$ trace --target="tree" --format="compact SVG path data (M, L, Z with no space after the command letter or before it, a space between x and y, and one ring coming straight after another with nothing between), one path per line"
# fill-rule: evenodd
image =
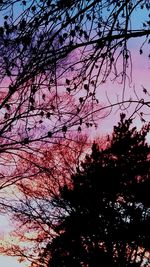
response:
M86 266L93 267L100 266L103 262L107 266L144 266L148 266L149 241L150 239L149 229L150 217L149 211L150 205L149 199L150 181L150 163L149 161L150 147L146 142L146 136L149 130L150 126L146 125L138 132L135 127L131 128L131 120L126 120L124 114L121 114L121 120L118 125L114 127L114 132L109 145L104 149L100 149L95 142L92 147L92 155L86 156L76 174L71 177L72 186L63 185L59 195L52 199L52 204L57 211L57 223L54 229L57 236L48 243L42 258L46 258L48 262L47 266L55 267L68 266Z
M64 135L71 127L80 131L81 127L80 125L88 127L95 124L95 119L94 115L97 110L101 110L101 106L97 106L98 98L96 92L99 85L105 82L110 75L122 82L125 90L125 82L130 77L131 53L128 47L128 39L140 37L145 37L144 45L148 40L150 31L148 14L149 10L149 1L144 0L112 1L101 1L97 0L87 1L54 1L44 0L38 1L32 0L7 0L0 2L1 27L0 28L0 72L1 98L0 102L1 118L0 124L1 150L6 152L9 148L18 149L31 148L32 144L39 144L40 141L51 141L51 136L53 138ZM147 17L146 21L141 20L142 26L137 29L132 21L132 16L140 11ZM149 101L141 101L141 98L132 100L130 98L125 101L130 104L131 102L142 105L149 105ZM108 104L107 109L119 104L118 101L116 103ZM120 71L117 67L122 59L122 68ZM142 55L143 47L143 38L140 52Z
M38 1L32 0L8 0L4 1L0 0L0 7L0 130L0 152L3 166L8 160L13 166L20 154L40 150L43 144L54 143L57 138L62 138L72 131L81 131L87 127L97 126L97 121L109 114L114 106L119 106L123 103L134 104L135 111L143 121L144 113L138 111L145 105L149 108L149 100L140 96L134 99L130 98L118 100L114 103L101 103L101 94L97 93L101 85L110 77L122 83L124 88L127 81L130 77L132 62L131 52L128 46L128 40L141 37L141 44L139 51L142 56L145 43L149 43L149 2L145 0L111 1L100 0L88 1L64 1L54 1L44 0ZM137 29L132 18L140 12L144 15L145 21L140 20L142 26ZM2 185L10 178L5 174L1 175ZM147 88L143 88L144 95L149 96ZM122 65L122 69L117 67Z
M8 215L13 224L12 231L8 234L8 238L4 240L3 245L0 249L0 252L6 255L20 257L21 261L27 259L33 263L37 264L40 256L45 246L54 234L53 227L55 223L56 216L49 207L51 206L51 199L58 194L61 187L65 184L70 184L70 175L75 172L76 167L81 158L83 158L83 154L88 150L91 144L86 135L81 134L74 136L70 135L70 139L65 138L61 141L59 138L55 144L41 148L39 153L28 155L28 159L26 153L20 159L17 163L16 169L12 171L10 180L5 183L6 190L0 200L1 211ZM11 182L15 179L15 183Z
M40 152L35 154L22 155L22 156L18 162L16 167L11 173L11 179L9 179L2 188L6 188L2 198L2 191L0 202L1 212L8 215L12 224L11 230L2 242L2 246L0 248L0 253L15 257L19 257L19 260L24 261L28 260L32 265L37 267L41 262L41 256L47 244L56 234L54 230L57 219L57 211L51 203L52 198L58 196L60 193L60 189L66 184L71 186L71 175L75 173L76 169L79 164L80 160L84 158L85 153L89 151L92 143L86 135L79 134L81 135L71 135L69 139L64 138L63 140L58 139L55 144L41 148ZM97 141L101 147L105 145L106 141L105 138L98 138Z
M99 104L98 94L100 86L110 77L122 83L124 91L126 82L130 77L132 62L131 52L128 46L128 41L133 38L141 37L141 45L138 52L142 55L145 43L149 43L149 1L143 0L112 1L98 0L84 1L74 0L63 1L35 0L0 0L0 123L0 163L2 167L0 189L18 181L23 177L11 177L10 172L20 163L19 159L23 157L29 159L31 153L40 153L47 144L56 142L58 138L67 138L71 130L80 132L86 127L97 126L97 120L106 116L113 107L123 103L134 104L136 113L145 105L149 108L149 100L137 96L135 100L130 98L125 100L124 97L119 101L105 105ZM139 9L145 16L142 26L137 29L132 21L134 15L139 14ZM143 94L149 96L147 89L143 87ZM122 69L117 68L121 61ZM143 119L143 112L138 115Z

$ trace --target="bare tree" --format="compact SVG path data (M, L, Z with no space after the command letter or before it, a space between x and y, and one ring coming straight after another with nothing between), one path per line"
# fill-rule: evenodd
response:
M44 252L44 248L49 241L55 234L53 228L57 221L57 217L52 207L51 202L52 198L59 196L60 190L65 184L67 185L71 184L70 176L75 173L78 164L88 150L91 144L86 135L77 135L75 136L70 136L70 139L64 139L61 143L59 138L55 144L45 148L38 154L28 154L28 158L26 153L22 155L18 161L16 168L11 172L11 180L7 180L5 185L6 189L0 199L1 212L8 215L13 223L13 228L3 242L3 246L0 250L1 253L11 256L17 256L20 260L24 260L28 259L33 264L37 264L41 254Z
M37 1L33 0L23 1L0 1L1 26L0 29L0 75L1 97L0 109L1 111L0 134L2 141L1 150L25 145L45 140L66 133L68 129L72 128L79 129L81 124L88 127L94 124L94 114L102 108L97 105L97 88L106 81L111 74L112 78L119 79L123 84L124 90L126 82L130 78L132 63L131 52L128 47L128 39L140 37L145 37L144 45L148 40L150 31L148 14L149 8L149 1L144 0L134 1L129 0L127 1L70 1ZM139 10L147 17L138 28L132 20L133 15L138 14ZM145 105L149 105L149 102L137 98L134 100L122 98L125 102ZM119 105L118 101L115 103L108 103L107 109ZM140 52L142 55L143 43L141 45ZM121 69L117 68L121 61Z
M17 168L14 177L11 172L19 165L19 158L25 158L22 160L31 160L31 165L35 154L39 155L49 143L55 143L58 139L67 138L71 130L80 132L86 127L97 126L97 121L110 113L113 107L117 106L121 107L122 103L132 104L136 105L134 110L142 119L143 113L139 110L144 106L149 107L149 100L137 96L133 99L124 99L125 84L131 78L132 62L132 55L128 45L129 40L141 37L141 44L138 51L142 55L145 43L149 43L150 24L149 19L149 1L143 0L102 1L98 0L88 1L70 0L66 1L44 0L39 1L33 0L1 0L0 5L0 127L0 162L1 166L0 183L0 189L5 188L26 177L25 174L17 173ZM120 102L117 98L115 103L99 103L98 94L101 85L107 81L109 77L123 83L123 96ZM145 18L137 29L132 17L140 12ZM34 171L31 176L39 173L39 169L36 165ZM149 97L148 90L143 87L143 93ZM41 165L40 173L44 170ZM118 68L121 64L122 69Z

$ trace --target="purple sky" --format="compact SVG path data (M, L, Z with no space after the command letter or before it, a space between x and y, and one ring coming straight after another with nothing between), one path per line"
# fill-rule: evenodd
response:
M133 72L133 79L130 85L127 82L126 86L125 97L129 98L131 94L134 98L133 89L135 86L136 91L139 96L142 96L142 86L143 86L150 91L150 59L147 58L150 52L147 45L143 50L143 54L141 55L139 54L140 46L142 43L142 38L130 41L129 46L131 49L132 54ZM108 133L112 132L114 124L116 124L119 118L120 109L119 111L116 107L108 117L101 120L98 125L98 129L90 131L94 137L96 136L108 134ZM112 103L116 102L116 95L119 95L120 99L121 99L122 92L121 85L117 84L117 82L113 83L109 80L104 86L100 88L98 94L100 99L104 105L107 101L105 93L106 89ZM0 256L0 264L4 267L18 267L24 266L21 263L17 265L16 261L11 258L7 257ZM9 224L7 218L0 216L0 233L7 232L9 229ZM133 123L140 128L141 122L137 116ZM137 15L134 19L134 24L139 26L139 19ZM142 16L144 19L144 14L142 11L140 20L141 22ZM149 119L149 116L146 118ZM131 110L132 112L132 107Z

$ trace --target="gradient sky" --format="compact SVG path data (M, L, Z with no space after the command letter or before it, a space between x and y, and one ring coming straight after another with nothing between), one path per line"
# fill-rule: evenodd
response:
M149 71L150 64L150 60L148 60L148 49L146 49L143 55L139 55L139 42L132 42L133 62L133 82L130 89L128 83L126 86L126 91L128 92L132 90L134 85L136 89L139 94L142 89L141 85L142 85L148 89L149 89L149 81L150 69ZM114 109L110 116L100 121L97 131L92 131L93 135L95 136L104 135L108 133L112 132L114 124L118 122L119 116L120 111L118 110L116 114L116 110L118 109ZM106 88L107 88L109 96L112 102L116 100L116 93L118 94L120 91L120 85L114 84L108 81L104 88L101 89L100 95L103 95L104 100L105 98L105 94ZM0 257L0 265L3 267L20 267L27 266L23 263L17 263L17 260L11 257L1 256ZM4 233L8 231L9 227L9 225L8 221L5 217L1 216L0 219L0 231ZM138 129L141 125L140 119L139 121L138 117L134 122Z
M137 95L142 98L148 99L148 95L147 97L143 94L143 90L142 86L144 86L150 94L150 60L148 56L150 52L148 48L148 45L146 45L142 55L141 56L139 52L140 48L141 43L142 45L142 41L139 37L136 41L132 40L129 45L130 45L132 53L132 65L133 63L132 72L132 82L129 86L129 84L127 80L125 91L125 99L129 99L131 95L135 100L134 88L135 88ZM117 101L117 96L118 94L121 101L122 97L122 85L116 83L112 83L108 78L108 82L106 84L99 88L99 95L101 100L102 98L102 102L107 105L106 90L108 95L108 96L111 103L116 103ZM118 109L118 107L115 107L109 116L101 120L100 121L99 123L97 132L93 131L93 134L100 135L104 135L112 132L113 131L113 127L118 121L120 112L124 112ZM142 124L138 116L135 116L134 123L138 128L139 129L142 125ZM133 112L134 108L133 104L130 109L128 111L127 116L128 116ZM149 122L149 116L145 117ZM146 107L143 111L147 112Z
M133 69L133 81L130 88L128 83L127 85L126 83L126 89L127 95L133 94L133 88L135 85L136 90L139 95L141 95L142 88L142 84L147 90L149 89L150 75L150 60L148 59L148 55L150 52L148 46L146 46L142 55L139 54L140 46L142 43L141 37L140 39L134 40L129 43L130 47L132 51ZM99 124L98 130L96 131L93 130L92 132L94 136L104 135L108 133L112 132L114 124L116 124L119 118L119 115L120 111L117 111L117 108L112 111L112 112L110 116L106 118L101 120ZM108 82L101 88L100 89L99 95L102 96L102 101L105 103L106 98L105 93L107 87L108 94L111 101L111 102L115 102L116 98L116 94L120 94L121 96L121 92L120 85L115 84L117 83L112 84L112 82L108 80ZM0 256L0 266L5 267L20 267L27 266L23 264L25 263L17 263L17 261L15 258L3 256ZM8 232L9 228L9 225L8 221L5 217L1 216L0 219L0 232L3 233ZM136 118L134 122L136 126L140 127L141 125L140 119ZM139 18L137 15L134 19L134 21L135 25L139 26ZM142 15L144 19L144 14L142 10L140 21L141 21Z

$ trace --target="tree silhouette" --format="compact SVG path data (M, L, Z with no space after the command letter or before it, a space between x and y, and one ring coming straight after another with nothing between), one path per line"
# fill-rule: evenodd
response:
M17 162L16 158L22 153L40 149L43 144L52 143L58 138L66 136L71 129L80 132L87 127L97 126L97 120L104 117L110 113L112 108L119 105L123 102L129 104L134 103L135 112L144 120L144 112L137 112L144 106L149 107L149 100L144 96L149 96L148 90L143 88L144 98L140 97L117 100L113 103L98 103L102 98L97 92L102 84L110 77L122 83L124 88L127 80L130 80L132 57L128 44L129 40L141 37L141 44L138 52L143 55L144 45L149 42L149 1L144 0L132 1L107 1L103 0L79 1L55 1L43 0L39 1L33 0L7 0L0 2L0 116L0 149L2 165L6 165L8 159L12 163ZM133 18L141 12L141 26L135 25ZM1 178L3 186L7 179L6 174L2 174Z
M50 144L57 143L57 139L68 138L71 130L81 132L83 128L97 127L97 121L109 114L114 106L120 106L124 103L129 105L133 103L135 108L133 112L137 113L143 121L144 112L139 110L144 106L149 107L149 91L143 87L144 98L135 94L136 98L124 98L124 93L126 82L131 80L132 60L132 54L127 41L140 37L139 53L142 57L145 45L149 43L150 28L149 13L150 3L146 0L108 1L102 0L76 1L48 0L0 0L0 165L1 169L0 178L0 190L11 185L26 177L26 173L12 176L12 170L16 169L17 174L20 159L27 160L27 165L36 156L43 152L44 148ZM100 88L109 78L123 84L123 97L112 104L108 98L109 103L105 105L101 103L101 94L97 94L97 91L101 93ZM135 25L133 18L139 13L143 15L139 24ZM36 173L32 173L32 178L44 169L42 165L35 168Z
M97 0L91 1L54 1L44 0L38 1L32 0L7 0L5 1L0 1L0 12L1 18L0 25L0 46L1 50L0 55L0 127L0 136L2 140L1 150L6 151L9 147L18 148L31 147L33 143L39 144L45 140L50 143L52 137L56 137L64 135L70 128L74 128L80 131L82 126L90 127L95 125L93 115L97 110L101 110L101 106L97 106L98 98L96 92L97 87L105 82L110 75L122 82L125 85L126 80L130 78L131 52L128 47L128 39L140 37L145 37L145 43L148 42L148 37L150 32L149 25L149 1L144 0L134 1L101 1ZM141 19L141 25L137 30L137 26L132 21L132 17L139 14L138 11L145 15L146 21ZM140 103L140 105L150 105L146 100L141 102L141 97L134 100L126 99L127 103ZM119 104L117 100L117 103L107 104L109 108ZM143 52L143 38L142 43L139 49L141 55ZM149 92L144 88L144 94Z
M53 236L53 229L56 219L55 209L53 210L51 203L52 197L59 195L59 189L65 184L70 184L70 175L75 172L77 164L83 156L83 153L91 148L91 141L88 141L88 137L85 135L79 134L81 135L70 135L70 139L65 138L62 140L58 139L55 144L41 148L40 153L31 154L27 157L26 152L17 163L17 166L11 174L11 179L6 182L3 186L6 190L0 200L1 212L7 213L10 219L13 223L13 228L9 234L9 237L0 248L0 253L7 255L20 257L21 260L28 260L37 265L41 254L42 254L43 248ZM10 190L7 190L8 185Z
M114 127L114 132L109 145L104 149L100 149L95 142L92 147L92 154L86 157L75 175L72 175L72 186L63 186L60 192L52 201L54 207L60 211L55 228L56 236L48 244L42 257L48 259L48 266L55 267L68 266L87 266L92 267L101 266L102 262L106 266L143 266L145 261L147 267L150 235L149 233L150 217L149 213L150 203L148 198L150 191L150 164L149 159L150 147L146 142L146 136L149 130L149 125L144 126L139 133L135 127L131 128L132 120L126 120L124 114L121 114L121 119L118 125Z

